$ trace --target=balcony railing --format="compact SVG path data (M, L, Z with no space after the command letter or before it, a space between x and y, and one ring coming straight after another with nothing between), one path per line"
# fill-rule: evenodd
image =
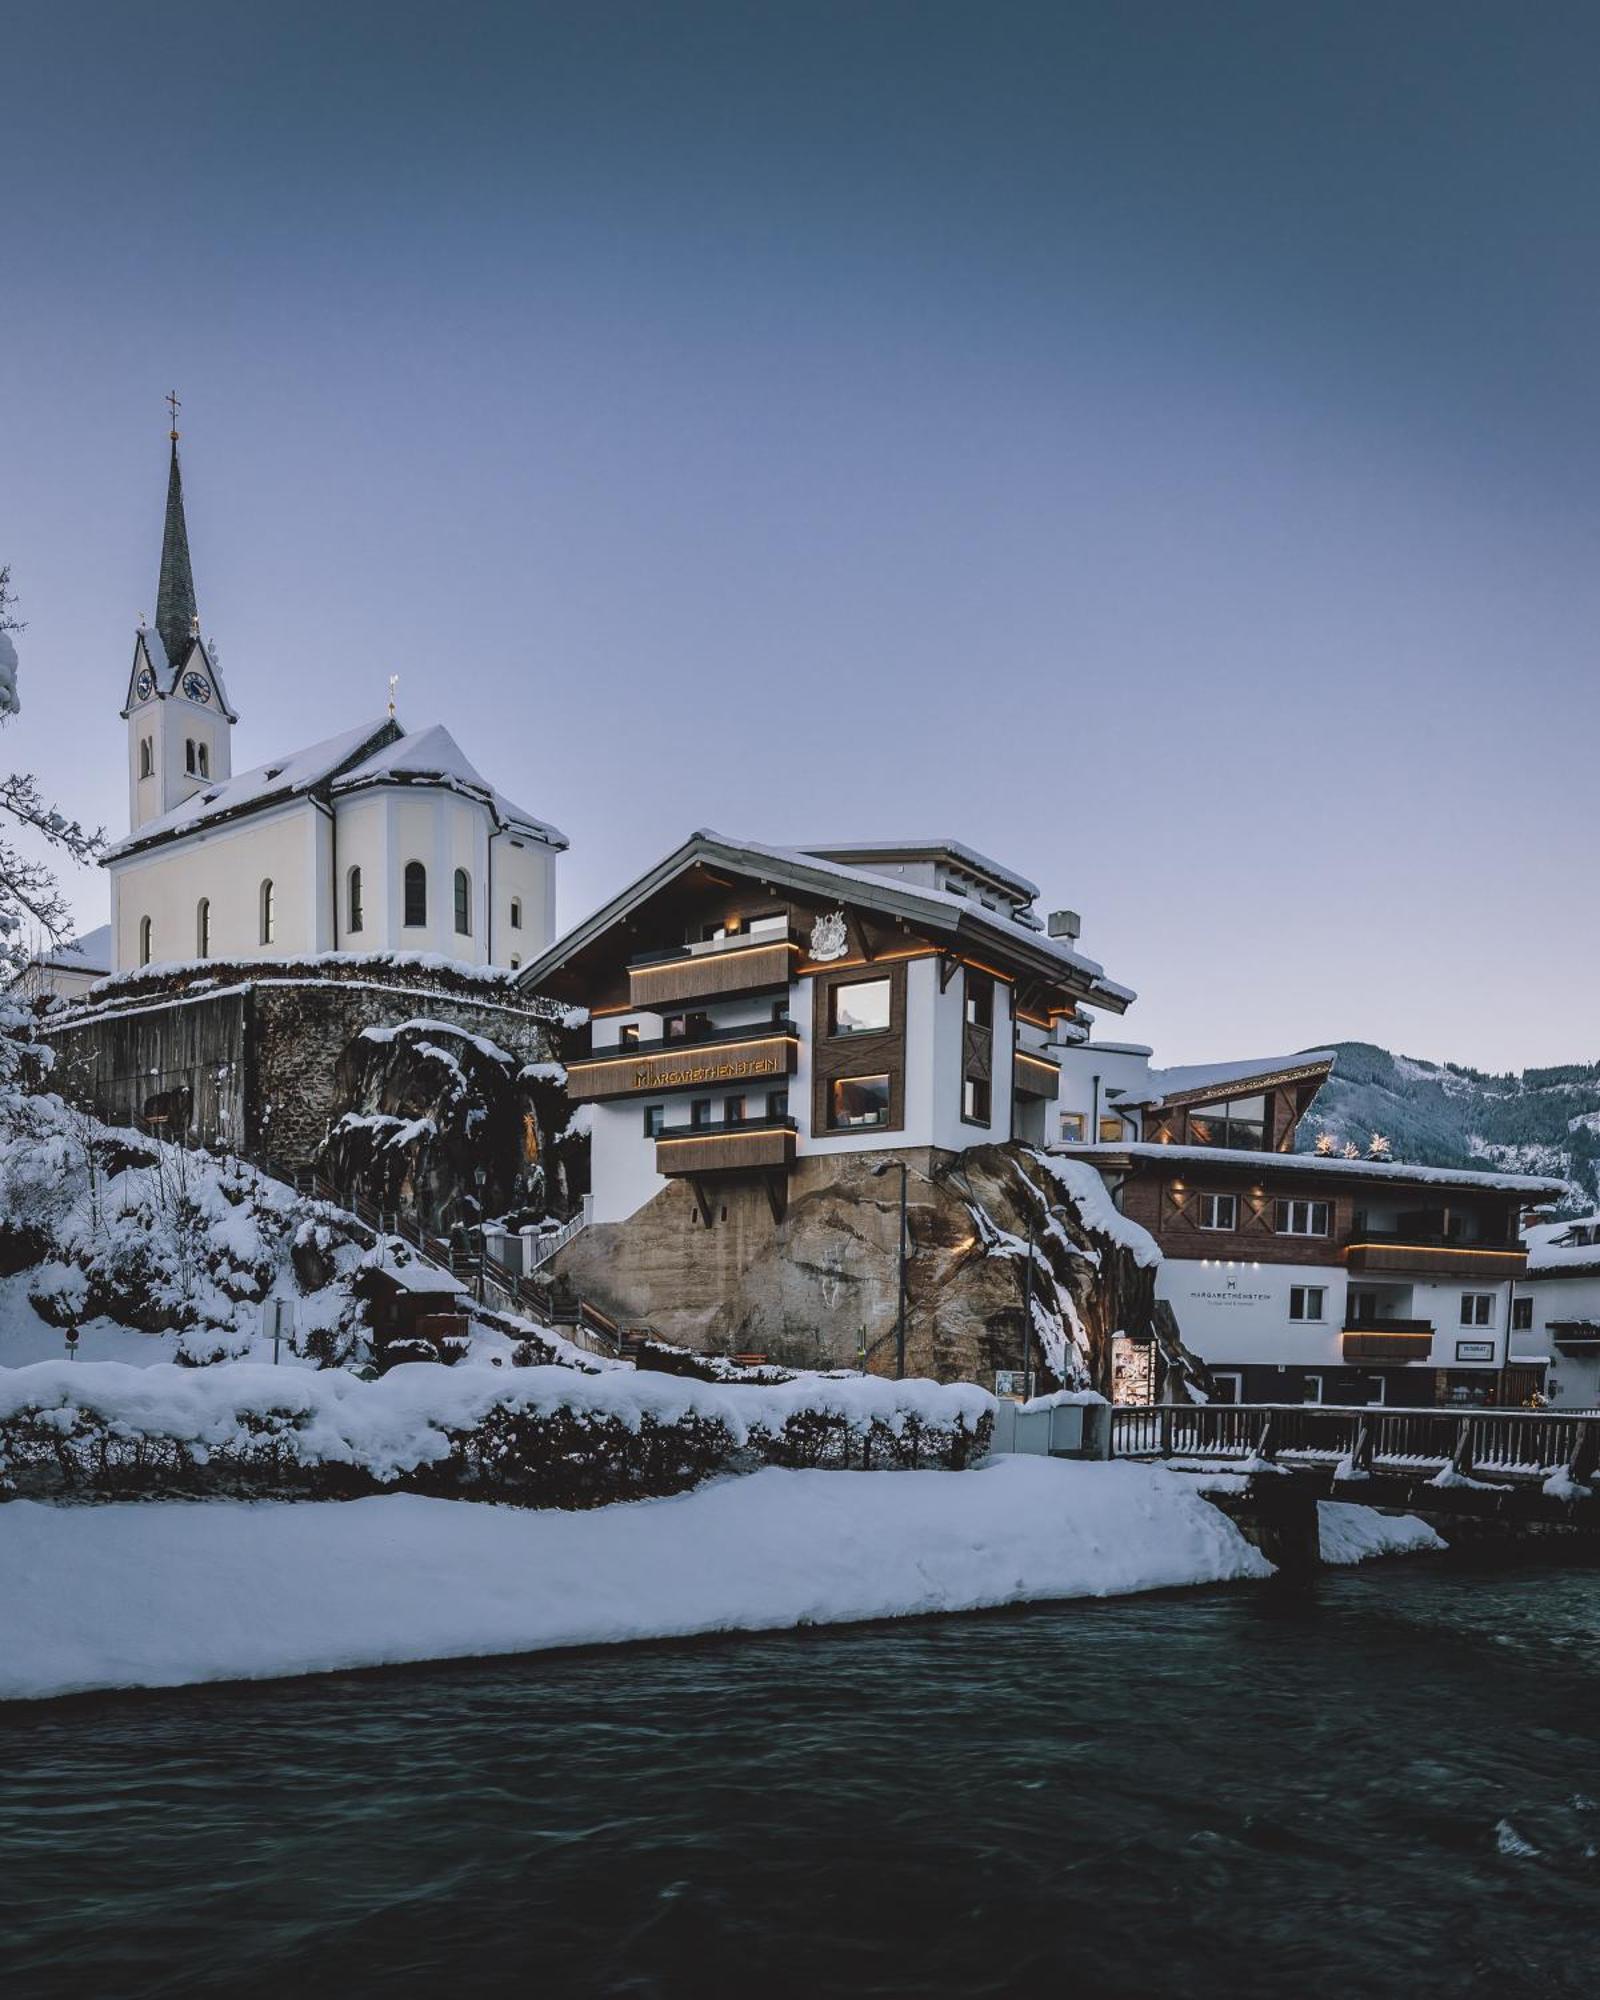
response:
M1591 1353L1600 1348L1600 1321L1575 1319L1547 1322L1547 1329L1556 1346L1564 1352L1577 1353Z
M628 968L630 1005L650 1009L692 1000L783 989L789 985L800 950L799 942L789 935L753 938L741 936L685 947L675 951L646 955L631 962Z
M1480 1277L1489 1281L1521 1274L1526 1266L1526 1251L1521 1247L1461 1243L1422 1235L1383 1235L1366 1229L1353 1233L1344 1250L1346 1267L1353 1272L1431 1273Z
M724 1121L697 1126L667 1128L656 1136L656 1171L665 1177L787 1169L794 1163L797 1123L788 1117L756 1120Z

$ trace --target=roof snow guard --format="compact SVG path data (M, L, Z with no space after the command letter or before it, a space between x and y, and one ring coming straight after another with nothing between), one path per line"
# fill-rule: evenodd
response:
M534 990L571 959L684 873L700 865L822 898L839 898L948 936L976 951L999 952L1013 964L1046 978L1070 977L1082 985L1090 1004L1120 1013L1135 1000L1133 991L1107 978L1100 964L1002 910L988 909L957 893L824 858L819 852L732 839L702 828L659 864L577 926L521 972L518 983Z

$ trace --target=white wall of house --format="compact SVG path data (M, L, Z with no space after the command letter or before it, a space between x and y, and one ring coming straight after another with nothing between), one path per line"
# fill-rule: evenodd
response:
M1065 1044L1052 1050L1061 1061L1061 1080L1058 1099L1049 1120L1049 1137L1053 1142L1063 1137L1061 1113L1082 1117L1082 1138L1091 1144L1097 1140L1096 1113L1109 1114L1124 1100L1109 1094L1122 1091L1125 1097L1143 1097L1149 1092L1151 1050L1142 1044L1093 1043ZM1131 1136L1137 1137L1140 1127L1135 1113L1135 1128Z
M631 1098L591 1105L591 1185L593 1192L593 1221L615 1222L627 1219L669 1183L655 1172L655 1144L644 1132L645 1104L651 1100ZM687 1123L687 1098L674 1114Z
M1541 1276L1536 1270L1517 1282L1517 1295L1533 1300L1533 1326L1513 1336L1513 1360L1520 1355L1550 1358L1546 1387L1554 1407L1569 1409L1600 1408L1600 1351L1564 1352L1549 1331L1550 1322L1589 1321L1600 1325L1600 1273L1569 1277Z

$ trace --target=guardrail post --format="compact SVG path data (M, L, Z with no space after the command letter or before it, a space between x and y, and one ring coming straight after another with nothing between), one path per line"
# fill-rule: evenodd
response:
M1464 1416L1459 1423L1456 1442L1451 1461L1453 1470L1461 1476L1469 1478L1473 1475L1474 1467L1473 1440L1473 1418Z
M1277 1447L1274 1434L1277 1423L1276 1413L1269 1413L1254 1449L1254 1455L1259 1459L1268 1463L1275 1462Z
M1356 1419L1355 1436L1349 1454L1352 1471L1371 1475L1374 1453L1374 1442L1372 1428L1367 1419Z
M1162 1404L1159 1414L1159 1428L1158 1449L1160 1457L1167 1458L1172 1457L1173 1445L1173 1410L1171 1404Z

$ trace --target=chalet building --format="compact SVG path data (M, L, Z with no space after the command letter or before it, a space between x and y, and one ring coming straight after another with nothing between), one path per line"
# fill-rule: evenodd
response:
M1563 1183L1525 1176L1467 1172L1293 1151L1300 1124L1333 1064L1327 1051L1198 1068L1150 1070L1147 1051L1125 1044L1101 1048L1090 1042L1064 1052L1057 1148L1097 1165L1124 1214L1150 1231L1164 1255L1156 1292L1171 1308L1184 1342L1208 1364L1220 1394L1237 1401L1403 1404L1522 1402L1540 1386L1541 1374L1512 1351L1528 1259L1518 1228L1525 1210L1560 1198ZM1123 1357L1132 1400L1149 1387L1146 1355Z
M1600 1215L1592 1214L1574 1220L1533 1225L1523 1232L1528 1254L1527 1273L1512 1304L1512 1356L1515 1365L1543 1375L1545 1393L1553 1407L1568 1409L1600 1409Z
M954 1154L976 1144L1048 1138L1059 1088L1061 1049L1088 1030L1083 1005L1119 1012L1134 998L1034 912L1038 889L1024 878L954 841L801 849L754 845L702 830L523 971L523 989L587 1007L593 1020L588 1048L569 1064L568 1093L590 1118L593 1221L616 1225L641 1212L673 1183L688 1184L706 1224L726 1213L729 1191L762 1190L775 1220L783 1215L792 1176L836 1157L884 1152Z

